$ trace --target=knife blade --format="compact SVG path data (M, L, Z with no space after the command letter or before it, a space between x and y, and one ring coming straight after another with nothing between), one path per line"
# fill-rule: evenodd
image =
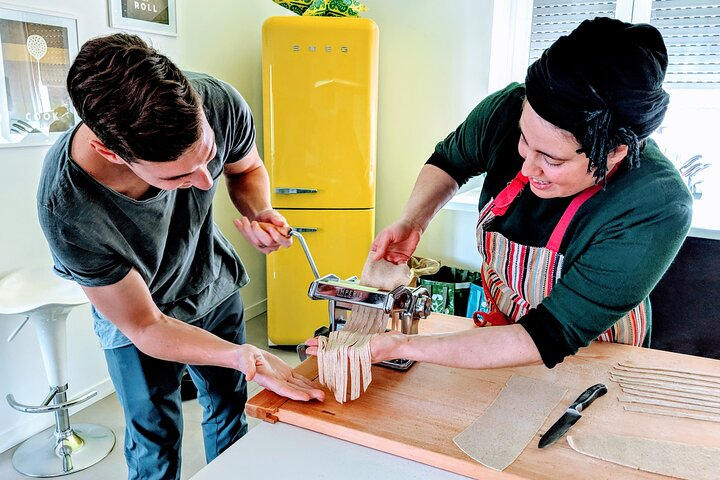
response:
M607 387L603 384L596 384L584 391L570 406L566 411L548 430L540 439L538 447L543 448L547 447L565 434L571 426L575 424L582 416L580 412L587 408L595 399L607 393Z

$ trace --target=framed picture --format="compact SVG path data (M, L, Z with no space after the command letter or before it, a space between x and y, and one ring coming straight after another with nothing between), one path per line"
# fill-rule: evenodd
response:
M62 133L73 127L78 121L66 89L66 79L70 66L78 51L78 42L76 22L74 18L4 8L0 8L0 78L5 80L0 83L0 147L51 144Z
M176 11L176 0L108 0L110 26L114 28L134 30L173 36L177 36Z

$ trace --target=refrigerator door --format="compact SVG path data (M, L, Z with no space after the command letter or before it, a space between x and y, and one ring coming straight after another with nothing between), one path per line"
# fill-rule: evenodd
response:
M267 312L269 341L276 345L296 345L311 337L317 328L329 325L328 301L312 300L308 297L308 289L314 278L311 268L299 242L295 240L290 248L276 251L267 256L267 283L268 299ZM360 275L374 236L374 210L284 210L279 211L295 229L301 229L320 275L335 274L342 278Z
M369 19L357 18L296 17L270 17L263 26L262 63L264 127L264 158L271 179L272 203L275 208L332 208L336 209L371 208L375 207L377 83L379 35L377 25Z

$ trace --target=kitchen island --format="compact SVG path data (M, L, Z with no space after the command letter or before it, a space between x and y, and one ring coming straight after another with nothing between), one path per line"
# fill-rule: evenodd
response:
M269 473L280 464L289 463L299 473L313 476L328 469L341 468L355 476L338 473L332 478L366 478L371 468L373 478L382 478L382 471L395 478L456 478L460 474L472 478L585 479L628 478L648 479L665 477L582 455L571 448L564 437L546 449L537 449L537 441L582 391L595 383L606 383L609 393L593 403L569 434L609 434L633 436L708 447L720 448L720 423L626 411L618 398L621 393L619 385L610 380L610 371L619 363L645 367L684 370L713 375L720 375L720 361L698 357L622 345L595 342L553 369L539 366L484 370L458 369L418 363L405 373L374 366L372 385L358 400L340 405L329 394L325 402L294 402L263 391L248 401L247 412L270 423L256 428L193 479L224 478L221 472L242 474L246 462L262 463ZM542 427L516 460L502 472L489 469L471 459L454 444L452 439L486 410L514 374L557 384L568 389L565 397L552 411ZM470 319L433 314L421 323L421 332L437 332L473 328ZM316 378L316 361L310 358L297 368L309 378ZM359 445L377 450L371 453L349 454ZM298 440L281 448L277 447L293 436ZM254 454L248 455L247 446L251 443ZM406 473L398 477L395 467ZM257 452L267 452L265 459Z

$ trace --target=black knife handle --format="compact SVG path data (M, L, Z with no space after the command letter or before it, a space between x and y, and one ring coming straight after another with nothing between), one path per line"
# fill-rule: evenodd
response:
M596 384L585 391L580 395L570 407L570 408L574 409L579 412L580 412L586 408L597 398L607 393L607 389L606 385L602 384Z

